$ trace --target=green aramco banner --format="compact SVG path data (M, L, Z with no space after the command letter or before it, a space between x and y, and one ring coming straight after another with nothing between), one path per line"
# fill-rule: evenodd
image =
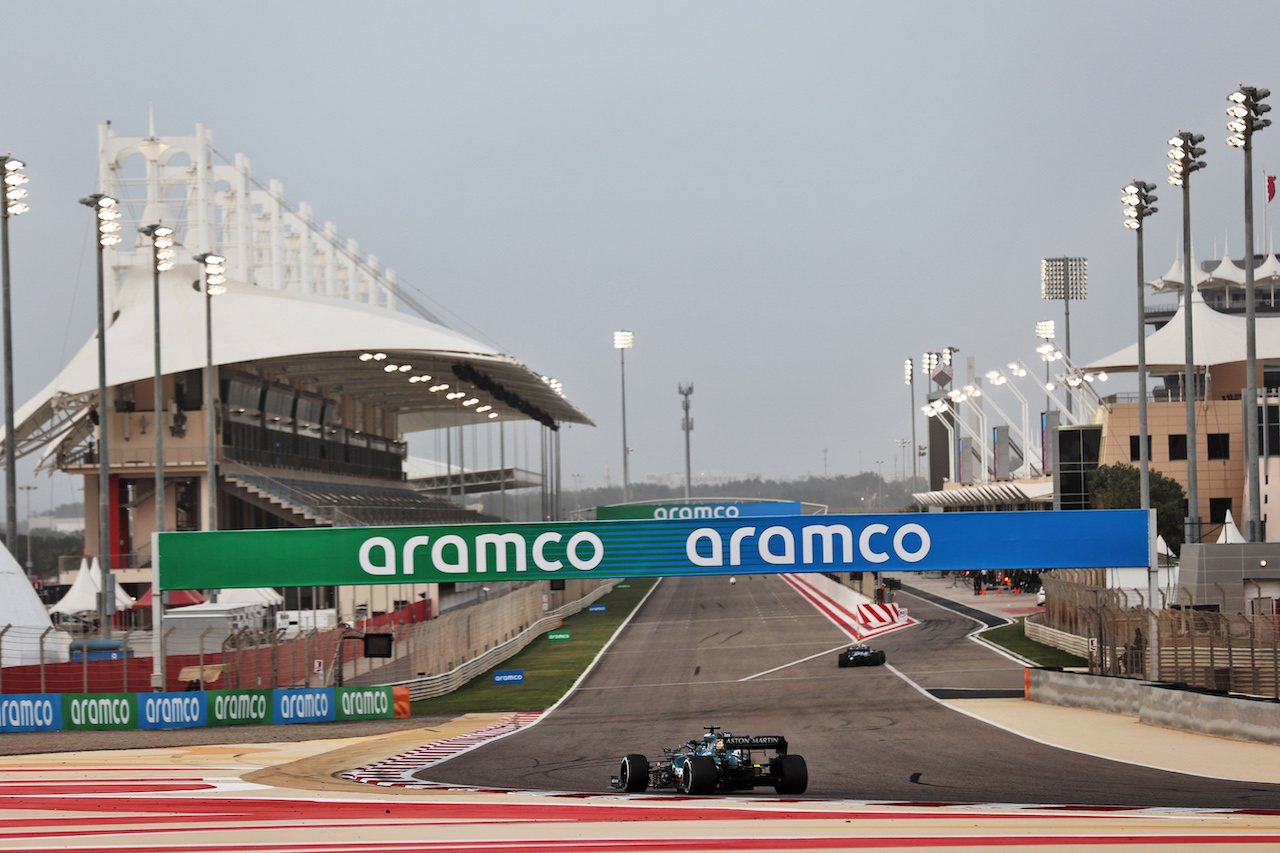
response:
M592 522L185 532L154 533L162 590L187 589L491 581L499 577L522 580L570 576L625 577L831 571L1008 569L1053 567L1148 566L1154 558L1153 512L1145 510L1081 511L1063 512L1006 512L846 515L800 515L745 518Z

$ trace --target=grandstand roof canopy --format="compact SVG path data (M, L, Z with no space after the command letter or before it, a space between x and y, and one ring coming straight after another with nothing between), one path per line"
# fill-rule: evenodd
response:
M174 268L159 274L161 370L166 375L198 369L206 364L206 297L200 285L203 267L194 260L196 253L215 252L224 257L228 291L211 301L213 363L257 368L304 391L350 395L398 415L401 432L505 420L530 419L549 425L592 422L561 393L558 384L492 347L448 327L417 301L373 255L360 254L356 241L339 239L336 225L316 219L307 204L287 202L279 181L261 182L250 174L248 158L238 154L228 162L213 150L211 129L200 123L190 136L120 135L109 123L99 126L99 181L103 195L112 198L120 242L100 249L107 319L106 346L107 386L114 387L155 375L154 246L143 230L154 224L173 225ZM15 417L16 454L21 456L43 446L66 447L89 436L88 414L97 398L98 364L96 335ZM418 316L405 313L399 306L411 306Z
M593 423L540 375L513 358L440 324L381 307L228 282L228 292L212 299L213 359L217 365L251 364L271 370L272 376L313 391L353 393L399 414L402 432L485 422L489 414L478 409L490 405L497 419L534 419L549 423ZM83 416L95 401L98 384L97 340L95 334L50 383L17 411L15 419L19 457L53 441L78 440L89 428ZM107 385L113 386L154 377L154 311L149 270L134 268L117 298L115 319L107 329ZM191 287L200 277L195 263L186 263L161 276L161 366L165 375L202 368L206 364L205 296ZM450 401L447 393L466 391L467 397ZM468 407L462 404L473 397L480 401Z
M1242 315L1226 314L1216 311L1205 303L1197 292L1193 301L1192 331L1193 337L1193 356L1196 365L1212 367L1216 365L1243 362L1245 358L1246 318ZM1146 364L1149 372L1158 373L1181 372L1185 366L1185 327L1186 307L1184 298L1169 322L1146 338ZM1258 317L1255 322L1257 358L1264 361L1280 360L1280 317ZM1115 372L1137 372L1137 342L1087 365L1085 369Z

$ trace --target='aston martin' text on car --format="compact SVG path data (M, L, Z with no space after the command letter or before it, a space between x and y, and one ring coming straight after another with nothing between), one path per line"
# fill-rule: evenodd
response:
M864 644L854 644L838 654L838 666L842 668L856 666L876 666L883 665L886 661L886 653L882 650L873 650Z
M807 789L808 777L807 766L802 756L787 753L787 740L780 736L738 737L711 725L701 738L688 741L678 748L663 748L664 758L651 763L643 754L628 754L622 761L619 774L611 778L610 787L633 793L643 792L649 788L672 788L686 794L704 794L752 789L758 786L772 786L778 794L802 794Z

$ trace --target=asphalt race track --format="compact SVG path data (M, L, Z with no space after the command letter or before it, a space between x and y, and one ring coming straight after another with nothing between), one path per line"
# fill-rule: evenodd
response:
M837 668L835 654L849 640L778 576L751 576L731 585L725 577L664 578L574 694L534 726L419 773L423 780L484 787L556 791L605 792L623 754L637 751L657 760L664 746L675 746L715 724L737 735L781 734L808 762L810 782L805 798L916 802L1043 804L1214 809L1270 809L1280 802L1280 785L1206 779L1095 758L1034 742L954 711L923 691L1020 688L1022 667L965 637L979 627L973 620L904 592L898 598L922 624L878 639L871 645L886 650L889 667ZM772 788L736 795L775 800Z

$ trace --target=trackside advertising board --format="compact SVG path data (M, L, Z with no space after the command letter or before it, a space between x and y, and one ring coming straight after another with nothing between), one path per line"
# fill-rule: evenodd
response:
M395 705L392 687L341 687L335 688L336 705L335 710L335 718L339 720L368 719L381 719L395 716Z
M207 726L206 708L208 703L205 697L200 696L198 691L184 691L182 692L163 692L144 694L136 694L138 713L138 728L147 729L164 729L198 727Z
M408 687L379 686L302 689L231 690L103 694L19 694L0 696L0 732L123 729L166 729L247 724L298 723L339 720L409 717Z
M829 571L905 571L1150 566L1154 539L1154 510L1087 510L1069 511L776 516L760 518L422 526L154 533L162 590L278 586L349 585L482 581L596 576L601 578Z
M0 732L37 731L54 731L62 729L62 696L58 694L12 694L0 697Z
M62 728L66 730L88 729L92 730L139 729L135 694L118 693L114 694L63 694L62 699Z
M802 509L800 502L781 501L775 502L761 502L741 503L653 504L634 504L596 507L597 520L646 519L659 519L676 520L738 518L789 515L801 515Z
M207 706L207 724L211 726L254 724L269 724L274 722L272 711L272 690L216 690L205 692Z

